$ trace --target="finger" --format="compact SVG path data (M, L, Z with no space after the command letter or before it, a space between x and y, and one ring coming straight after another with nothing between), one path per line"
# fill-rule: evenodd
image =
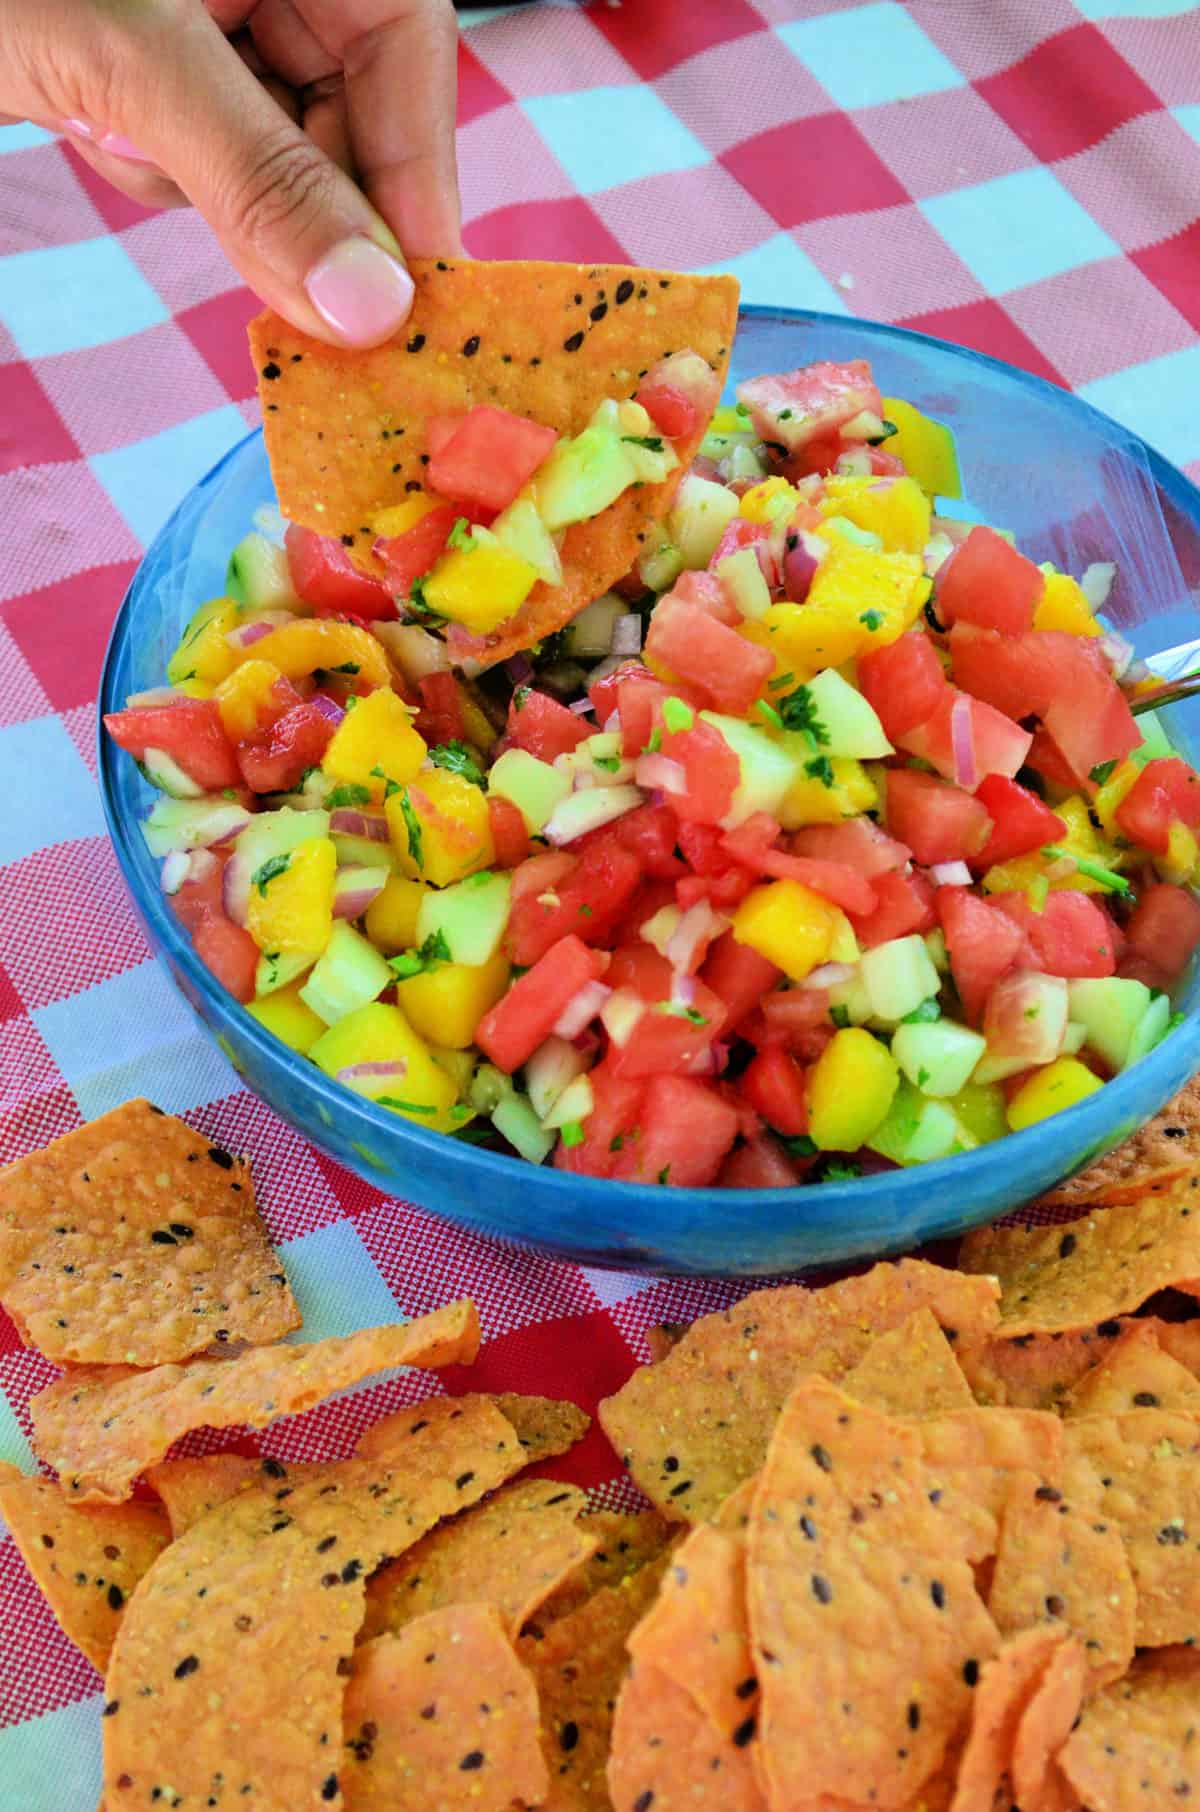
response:
M311 103L303 112L302 123L305 131L327 156L353 179L356 175L344 91L339 87L336 91Z
M64 131L77 153L109 184L143 207L155 209L189 206L188 199L178 185L153 164L102 149L100 145L69 126L80 122L67 122Z
M203 11L186 9L159 26L170 38L170 55L156 39L155 21L137 31L135 64L113 96L124 117L112 123L172 177L211 223L229 256L254 290L302 330L347 345L373 345L397 332L411 308L413 287L391 236L360 191L273 102Z
M457 22L449 0L404 0L400 16L379 24L345 47L344 58L351 138L356 162L366 193L409 253L416 255L454 254L461 250L455 131L457 72Z
M250 28L255 45L266 64L296 88L303 88L325 77L340 73L340 60L334 51L318 38L291 0L264 0L251 17Z

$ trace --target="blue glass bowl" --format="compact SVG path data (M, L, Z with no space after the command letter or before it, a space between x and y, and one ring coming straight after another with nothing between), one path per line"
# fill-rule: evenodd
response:
M1200 1065L1196 980L1184 989L1185 1020L1160 1047L1094 1096L1032 1129L972 1152L905 1171L787 1191L679 1190L577 1178L438 1136L380 1110L342 1088L273 1038L211 980L171 912L138 828L154 797L132 761L101 735L98 762L111 837L141 920L184 994L254 1092L323 1150L374 1184L463 1226L579 1262L662 1273L767 1277L897 1251L983 1223L1047 1188L1121 1139L1159 1109ZM984 356L901 329L790 310L747 308L742 313L730 380L825 359L869 358L884 394L902 395L954 426L969 500L947 508L1013 530L1024 550L1078 574L1092 561L1116 560L1120 572L1107 611L1143 656L1184 642L1198 634L1192 587L1200 573L1200 492L1130 432L1059 389ZM273 492L260 434L252 434L187 496L143 560L116 621L101 682L101 710L117 710L130 693L161 683L182 625L196 604L221 591L227 555ZM1170 734L1186 753L1200 738L1199 703L1179 708Z

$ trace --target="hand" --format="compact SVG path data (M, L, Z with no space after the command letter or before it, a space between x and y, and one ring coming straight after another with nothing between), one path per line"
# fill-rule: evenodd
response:
M450 0L206 0L62 0L0 0L0 119L26 119L66 134L92 166L127 195L153 207L191 202L206 216L231 261L258 295L303 331L345 346L373 346L397 331L411 309L413 287L401 254L446 255L460 250L454 139L457 26Z

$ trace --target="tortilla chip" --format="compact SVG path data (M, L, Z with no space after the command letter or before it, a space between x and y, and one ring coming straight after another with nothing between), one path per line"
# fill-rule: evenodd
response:
M550 1774L550 1789L544 1812L611 1812L604 1777L616 1700L627 1665L626 1640L656 1596L666 1561L665 1555L638 1570L619 1586L602 1587L570 1614L551 1624L540 1637L525 1636L517 1643L517 1655L534 1674L539 1696L543 1746Z
M83 1508L68 1504L58 1486L44 1476L27 1476L0 1462L0 1513L16 1546L64 1633L103 1674L126 1602L170 1539L167 1519L159 1506L143 1502Z
M749 1529L748 1598L754 1649L760 1660L760 1772L769 1801L784 1804L798 1781L814 1800L824 1793L864 1804L899 1806L912 1799L937 1768L971 1704L970 1678L998 1645L998 1632L978 1597L957 1524L930 1497L931 1477L920 1456L920 1425L886 1416L859 1404L825 1379L809 1376L797 1385L774 1430Z
M573 1611L595 1592L607 1586L619 1586L640 1569L657 1558L678 1533L678 1525L667 1522L654 1511L634 1512L591 1511L581 1519L580 1528L596 1545L595 1550L547 1600L536 1618L540 1627Z
M1043 1206L1127 1203L1170 1188L1180 1178L1195 1169L1200 1158L1200 1077L1193 1078L1159 1113L1109 1153L1064 1182L1040 1200Z
M113 1804L205 1806L215 1778L235 1783L234 1800L263 1808L313 1808L338 1799L344 1678L363 1613L366 1576L386 1558L403 1551L441 1520L512 1476L524 1459L512 1429L490 1403L480 1403L453 1422L438 1399L414 1410L407 1447L398 1442L386 1459L355 1459L320 1467L295 1488L268 1480L231 1498L165 1549L125 1612L108 1668L105 1728L105 1793Z
M1084 1705L1082 1716L1060 1755L1063 1771L1091 1812L1152 1812L1193 1802L1200 1793L1200 1653L1192 1649L1169 1649L1139 1657L1126 1678L1114 1683Z
M426 1613L398 1633L382 1634L356 1650L344 1702L345 1757L340 1778L346 1812L506 1812L514 1803L540 1805L547 1789L547 1772L539 1741L538 1702L533 1680L517 1659L494 1607L464 1603Z
M267 310L250 324L250 348L259 373L265 438L280 508L289 519L343 540L357 564L374 571L372 520L379 511L404 500L409 486L424 486L429 420L489 403L570 435L582 430L602 400L632 397L641 375L670 351L692 350L723 380L736 327L738 284L732 276L700 277L606 265L589 266L528 261L500 263L414 259L409 266L417 289L413 310L401 333L385 346L352 353L312 340ZM516 615L478 646L485 666L551 634L627 572L673 499L680 475L694 456L708 424L702 421L675 444L681 464L664 484L633 486L598 517L568 527L561 552L564 580L556 588L539 581Z
M951 1338L978 1344L995 1323L997 1287L986 1277L971 1278L925 1262L905 1259L815 1290L797 1286L757 1291L732 1308L699 1319L666 1358L640 1370L598 1410L602 1426L645 1494L669 1517L698 1522L714 1517L724 1499L762 1466L773 1425L797 1378L809 1372L840 1379L863 1359L876 1336L900 1325L920 1307L928 1307Z
M580 1489L555 1481L537 1480L517 1482L476 1508L437 1529L373 1577L368 1586L363 1639L401 1630L415 1618L455 1605L475 1602L496 1607L507 1635L513 1639L549 1595L593 1553L596 1544L576 1520L586 1501Z
M1065 1639L1060 1633L1031 1628L1007 1639L996 1653L983 1664L972 1701L970 1729L959 1768L958 1783L952 1804L953 1812L993 1812L993 1803L1009 1770L1021 1719L1047 1666Z
M1130 1318L1115 1317L1075 1332L1040 1335L1028 1334L1011 1339L993 1338L959 1352L958 1357L977 1401L984 1406L1016 1407L1060 1411L1070 1391L1100 1359L1125 1328L1133 1324Z
M139 1098L77 1129L0 1173L0 1299L25 1341L56 1363L155 1365L180 1361L216 1342L270 1343L301 1324L301 1315L257 1208L249 1168L180 1121Z
M482 1399L492 1402L512 1425L531 1464L566 1452L582 1438L590 1425L590 1417L574 1403L512 1393L500 1393ZM366 1431L357 1444L356 1452L364 1457L386 1452L393 1418L384 1418ZM472 1392L457 1399L462 1404L476 1402L479 1397ZM397 1419L402 1427L406 1412L401 1410Z
M767 1804L757 1782L750 1745L754 1729L743 1739L718 1731L679 1682L660 1667L638 1659L621 1686L614 1721L607 1777L613 1812L687 1812L767 1812Z
M650 1354L650 1363L657 1363L666 1357L679 1342L687 1331L687 1325L679 1323L668 1323L648 1328L645 1332L645 1338Z
M934 1487L944 1491L947 1506L957 1501L975 1505L995 1523L1004 1509L1013 1475L1029 1471L1043 1484L1060 1484L1064 1465L1064 1446L1061 1423L1049 1413L1020 1410L986 1410L976 1406L917 1423L917 1442Z
M1158 1408L1193 1413L1200 1409L1200 1380L1161 1347L1154 1321L1133 1321L1112 1345L1103 1359L1081 1379L1065 1401L1063 1413L1071 1417L1089 1414L1118 1414L1137 1408Z
M1022 1334L1080 1330L1136 1309L1157 1291L1171 1287L1200 1289L1200 1176L1188 1179L1168 1193L1093 1212L1075 1222L1040 1228L990 1226L967 1235L959 1259L964 1271L997 1276L1001 1285L999 1334L1009 1338Z
M1088 1670L1081 1643L1072 1638L1061 1643L1048 1662L1020 1716L1009 1771L1017 1803L1032 1808L1044 1805L1046 1779L1078 1716L1087 1683Z
M1162 1351L1173 1357L1196 1377L1200 1377L1200 1316L1186 1321L1153 1321L1157 1340Z
M274 1481L277 1486L285 1481L293 1485L311 1474L311 1464L286 1464L273 1458L258 1458L230 1452L220 1452L210 1455L169 1459L147 1470L146 1481L162 1501L170 1522L172 1539L177 1539L195 1523L232 1497L257 1484Z
M862 1360L841 1381L843 1390L861 1402L894 1415L926 1417L976 1405L969 1385L953 1349L931 1309L921 1308L899 1327L877 1337Z
M747 1618L745 1537L700 1524L673 1553L657 1600L632 1633L626 1646L636 1665L660 1672L690 1696L720 1736L742 1749L756 1733L758 1687Z
M996 1625L1006 1637L1036 1624L1078 1637L1085 1660L1089 1690L1103 1685L1126 1672L1134 1651L1136 1591L1119 1529L1100 1518L1090 1504L1085 1480L1083 1502L1030 1475L1013 1477L1003 1513L988 1606Z
M1069 1456L1087 1465L1078 1469L1090 1486L1090 1506L1099 1521L1116 1526L1124 1543L1136 1589L1135 1641L1139 1647L1164 1646L1178 1642L1200 1641L1200 1423L1194 1418L1155 1409L1138 1409L1119 1416L1087 1416L1064 1424Z
M228 1361L197 1360L186 1366L168 1366L111 1377L105 1369L82 1368L54 1382L30 1401L35 1451L58 1471L65 1492L76 1501L120 1501L129 1495L137 1475L162 1458L176 1439L196 1427L263 1426L285 1415L298 1413L375 1373L401 1366L438 1366L471 1361L479 1346L479 1324L474 1305L465 1298L416 1321L375 1328L307 1344L252 1349Z

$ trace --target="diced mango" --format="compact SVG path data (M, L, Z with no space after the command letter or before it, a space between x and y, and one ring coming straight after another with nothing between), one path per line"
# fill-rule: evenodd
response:
M273 663L255 657L242 662L216 686L214 694L226 734L235 742L252 736L268 718L273 688L284 677Z
M460 1097L465 1100L469 1092L477 1067L477 1056L470 1050L458 1050L431 1043L429 1047L433 1059L453 1080ZM465 1124L468 1116L464 1116L460 1124Z
M480 789L460 775L436 767L426 771L384 802L392 841L403 872L439 887L447 885L491 864L494 854L486 796Z
M1075 1057L1061 1057L1031 1074L1008 1102L1007 1115L1008 1125L1012 1131L1020 1131L1039 1122L1085 1098L1103 1087L1101 1079Z
M287 864L271 875L264 872L272 864L266 863L252 881L246 926L252 937L262 951L320 954L328 941L333 921L333 901L337 854L332 839L325 837L304 842L281 859Z
M1122 835L1115 818L1117 809L1136 782L1142 769L1133 759L1124 759L1115 767L1091 800L1091 809L1099 820L1106 836L1115 841Z
M399 983L397 991L399 1003L418 1032L424 1037L452 1049L464 1049L471 1044L480 1019L500 998L508 984L510 965L500 950L486 963L476 966L445 962Z
M843 915L826 900L796 880L784 879L757 886L743 899L734 914L732 928L735 940L756 950L797 982L804 979L818 964L827 961Z
M776 475L766 479L748 489L741 497L739 511L741 517L753 523L768 524L778 516L792 514L800 501L799 493L784 477Z
M392 874L368 908L365 917L365 929L370 940L387 954L394 954L414 946L417 942L417 921L422 899L427 891L426 883L405 875Z
M828 786L819 778L803 772L793 783L778 808L778 817L784 829L793 830L809 824L838 822L876 808L879 801L878 790L864 764L854 758L834 757L831 761L834 785ZM779 739L807 759L811 754L799 733L792 732Z
M456 1082L437 1061L399 1007L375 1001L353 1011L328 1029L309 1051L310 1059L330 1076L362 1064L397 1063L397 1075L377 1074L342 1077L344 1086L419 1125L444 1132L455 1130L469 1118L469 1112L458 1108Z
M1168 847L1165 855L1155 858L1155 865L1164 880L1179 885L1187 884L1193 875L1200 857L1200 846L1192 830L1178 818L1170 824L1168 835Z
M1100 637L1104 631L1094 616L1086 596L1077 581L1068 575L1055 572L1046 575L1043 593L1035 608L1033 626L1036 631L1061 631L1078 635Z
M382 686L363 698L345 715L326 750L321 764L326 774L334 780L366 787L374 804L383 800L388 780L400 786L416 776L427 754L427 745L413 726L412 714L395 692Z
M742 621L737 631L743 638L769 649L776 660L773 679L784 680L789 676L797 684L809 679L826 666L840 666L860 650L866 633L863 626L839 612L806 604L781 602L771 605L760 618Z
M480 635L486 634L513 615L531 591L538 577L536 568L497 541L473 537L467 546L449 551L440 558L423 585L424 598L430 609Z
M408 495L402 502L379 511L371 518L371 526L377 538L394 539L406 533L431 512L444 506L444 499L421 491Z
M299 997L299 984L294 984L248 1003L246 1011L284 1043L301 1054L306 1054L326 1030L325 1022Z
M886 450L901 460L907 472L927 494L950 498L962 496L961 477L953 433L946 425L927 416L902 398L883 398L883 415L898 431L885 442Z
M738 409L732 405L720 405L715 410L710 420L709 429L712 433L721 434L744 433L749 429L748 417L739 413Z
M190 696L206 697L212 695L213 690L237 665L239 656L224 638L236 626L239 614L237 603L223 596L200 606L190 619L167 667L167 678L170 684Z
M371 688L389 685L391 670L383 646L370 632L358 625L332 618L298 618L276 628L253 645L254 658L272 662L288 678L299 678L320 670L353 675L361 686Z
M861 1027L848 1027L837 1031L811 1070L809 1078L809 1135L820 1150L853 1151L863 1145L887 1115L899 1082L899 1068L889 1049Z
M858 637L851 653L896 641L920 616L931 587L918 554L862 549L834 536L830 544L830 554L818 565L804 610L823 608L856 628ZM846 654L826 663L840 665Z
M1054 807L1067 826L1066 835L1059 837L1056 846L1077 858L1083 858L1111 869L1120 868L1124 852L1106 841L1096 831L1089 816L1087 802L1073 794ZM994 893L1037 889L1053 865L1038 850L987 869L982 880L984 891ZM1067 889L1086 892L1106 893L1105 884L1079 871L1073 871L1048 881L1050 889Z
M826 479L820 508L824 516L840 516L879 536L888 550L921 554L930 537L931 508L928 497L914 479L907 477L866 477L833 475Z
M1004 1136L1007 1132L1006 1103L1003 1089L998 1084L981 1084L969 1082L959 1094L948 1099L946 1105L951 1109L970 1140L977 1144L992 1142Z

